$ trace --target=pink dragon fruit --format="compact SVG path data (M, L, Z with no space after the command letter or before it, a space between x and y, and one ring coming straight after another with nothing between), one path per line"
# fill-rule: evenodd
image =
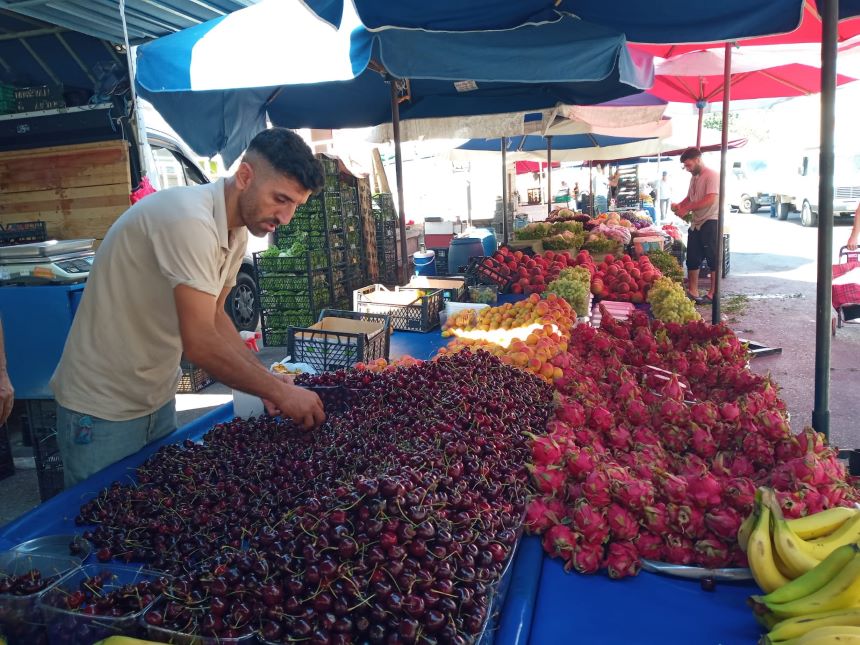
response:
M634 479L630 481L618 483L612 486L612 493L615 499L626 508L636 512L640 511L645 507L654 503L655 495L654 485L649 481L641 479Z
M530 464L528 468L532 474L532 477L539 491L546 494L563 494L566 478L564 471L557 467L553 466L532 465Z
M784 517L788 519L794 519L806 515L806 508L805 503L801 495L795 492L775 491L776 499L782 510Z
M709 510L705 515L705 524L716 536L726 541L733 541L737 539L738 530L743 520L739 512L731 507L723 507Z
M710 468L711 473L720 478L728 478L732 476L731 467L732 453L723 450L717 453L714 457L711 463Z
M639 526L637 520L628 510L617 504L612 503L607 512L607 519L612 537L616 540L631 540L639 533Z
M665 399L660 406L658 416L661 426L663 423L676 426L682 426L688 422L689 416L689 410L682 402L674 399Z
M670 534L666 537L664 553L666 562L675 564L688 565L692 564L696 556L694 548L694 543L688 538L681 535L674 534Z
M613 414L604 407L599 406L591 409L590 422L591 427L599 431L606 433L615 426L615 419Z
M677 375L674 373L662 388L660 393L667 399L674 400L678 402L683 402L684 398L684 390L682 387Z
M554 510L553 504L560 504L558 499L547 497L540 497L532 500L526 509L524 524L527 531L531 533L542 533L548 529L553 525L559 523L561 515L557 514ZM563 505L562 507L562 516L563 514Z
M559 557L566 560L576 544L576 535L567 526L560 524L556 524L548 529L544 535L542 542L544 550L553 557Z
M660 535L650 532L643 532L633 541L641 558L659 561L663 561L665 547L663 539Z
M705 428L711 428L719 421L719 412L716 406L712 402L695 403L691 408L691 417L694 422Z
M774 448L773 444L760 434L752 433L748 433L744 438L742 444L743 451L753 462L757 466L766 468L774 465Z
M724 491L726 499L733 508L746 516L752 511L755 500L756 485L752 480L746 477L735 477L727 482Z
M586 542L594 544L602 544L608 539L610 528L605 515L603 511L582 500L574 509L571 515L573 528L582 535Z
M666 501L677 503L681 503L686 500L688 485L686 479L667 472L657 472L657 486L659 493Z
M635 425L643 424L649 421L651 416L650 412L644 402L640 399L634 399L627 404L626 409L626 415L629 421Z
M661 427L661 432L664 446L669 450L676 453L683 453L688 449L691 438L689 430L683 426L666 424Z
M671 529L687 537L696 538L700 536L705 532L704 515L702 511L698 508L685 505L668 504L667 509Z
M641 392L635 381L629 377L629 370L624 370L619 373L621 379L619 385L615 393L615 400L623 403L627 403L641 399Z
M639 425L634 429L632 437L633 442L636 448L640 448L660 446L660 440L656 433L647 425Z
M845 500L850 498L847 484L834 482L817 488L818 492L824 497L824 503L827 508L831 508L844 505Z
M576 401L567 398L556 410L556 418L568 424L574 429L578 429L584 425L586 416L585 411L582 405Z
M729 547L729 560L732 567L748 568L749 564L746 553L736 545Z
M597 572L601 568L603 557L604 547L598 543L581 542L574 547L570 558L565 565L566 570L573 569L579 573L584 574L592 574Z
M723 404L720 408L720 415L722 419L728 422L733 422L737 420L740 415L740 410L737 404L728 402Z
M705 427L695 424L691 424L691 430L692 446L695 453L704 458L711 458L717 453L717 447L713 438L709 430Z
M574 502L582 497L582 484L568 479L564 493L564 499L567 501Z
M597 507L605 507L609 505L611 501L610 492L610 481L609 477L603 469L596 469L588 474L582 487L582 494L591 504Z
M584 480L587 475L594 470L595 464L593 453L591 448L586 447L579 449L572 449L568 452L566 464L567 470L571 477L579 481Z
M732 477L749 477L754 474L756 470L751 460L743 454L736 454L731 461L730 469Z
M630 576L634 576L639 572L641 565L638 553L634 544L629 541L614 542L609 545L605 561L610 579L618 579Z
M825 497L812 485L805 483L800 483L798 489L798 493L803 500L806 507L806 511L809 516L820 512L825 509L827 501Z
M762 434L772 442L776 442L791 436L790 429L784 416L774 410L767 410L759 414L758 419L760 429Z
M793 469L790 462L785 464L780 464L772 473L770 477L770 484L774 489L787 490L794 489L796 486L796 480Z
M551 436L534 436L531 443L533 461L538 465L547 466L556 465L561 463L562 453L560 446Z
M677 474L686 478L703 476L709 473L708 464L700 457L693 453L688 453L678 457L675 461L676 471Z
M800 443L796 437L792 436L778 442L775 447L775 457L780 463L784 463L796 458L802 457L804 453L801 448Z
M608 432L607 431L609 445L614 448L620 450L628 450L631 442L631 434L628 428L621 424L620 424Z
M815 453L821 453L827 449L826 441L823 434L815 431L809 427L805 427L801 433L797 437L802 452L805 453L811 451Z
M719 480L710 473L697 476L687 476L688 490L688 496L692 502L701 508L708 508L712 506L720 505L721 501L722 485Z
M706 568L720 568L728 566L731 561L728 547L715 536L711 535L696 541L694 545L695 557L694 561Z
M644 524L651 532L662 535L669 531L668 513L666 504L662 502L658 502L651 506L643 508L643 518Z
M720 451L731 451L738 447L740 442L738 438L737 431L733 424L721 422L714 425L711 430L714 441Z

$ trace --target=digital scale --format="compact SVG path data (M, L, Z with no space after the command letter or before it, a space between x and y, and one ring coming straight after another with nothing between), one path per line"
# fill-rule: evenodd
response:
M82 282L86 280L92 267L95 252L93 248L94 239L77 239L73 240L55 240L4 247L0 247L0 284L66 284Z

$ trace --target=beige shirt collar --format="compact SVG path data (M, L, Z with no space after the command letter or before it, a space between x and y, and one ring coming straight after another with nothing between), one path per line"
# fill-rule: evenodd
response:
M230 238L227 223L226 205L225 196L225 183L224 179L220 179L213 183L214 199L214 217L220 246L225 250L229 250L230 246L229 242Z

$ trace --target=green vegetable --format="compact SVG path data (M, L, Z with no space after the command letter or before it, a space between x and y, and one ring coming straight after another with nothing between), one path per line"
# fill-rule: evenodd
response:
M677 282L683 282L684 274L682 268L674 255L662 249L657 249L646 253L653 265L665 276Z

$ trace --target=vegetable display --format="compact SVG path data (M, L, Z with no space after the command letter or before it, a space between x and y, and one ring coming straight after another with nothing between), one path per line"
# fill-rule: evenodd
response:
M665 276L679 283L683 282L684 276L683 269L674 255L662 249L656 249L647 252L647 255L655 267Z

